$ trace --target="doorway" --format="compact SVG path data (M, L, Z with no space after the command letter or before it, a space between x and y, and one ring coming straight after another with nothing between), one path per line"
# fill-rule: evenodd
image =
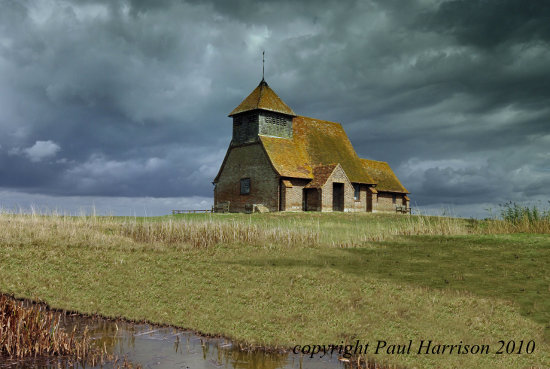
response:
M319 192L318 190L313 188L308 188L310 189L304 189L304 211L318 211L320 210L319 203Z
M372 212L372 208L373 196L371 191L369 190L367 190L367 206L366 211L368 212Z
M344 211L344 184L342 183L333 183L333 211Z

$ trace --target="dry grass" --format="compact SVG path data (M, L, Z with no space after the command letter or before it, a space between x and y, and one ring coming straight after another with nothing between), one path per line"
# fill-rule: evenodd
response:
M245 222L228 222L212 220L198 221L185 219L181 220L168 219L160 221L151 221L129 218L68 216L56 215L31 215L0 213L0 242L7 245L43 243L72 244L76 245L87 244L97 244L107 247L111 245L133 245L137 244L156 245L182 245L197 248L204 248L219 244L241 243L252 244L276 244L292 246L312 246L319 243L319 234L315 230L293 229L278 227L271 227Z
M490 220L486 221L488 227L484 230L484 234L503 234L526 233L546 234L550 233L550 218L534 220L530 220L527 218L522 219L522 220L515 222L504 220Z
M308 215L292 214L284 216L271 215L267 217L238 214L229 218L213 215L206 217L167 217L155 219L111 217L22 214L0 212L0 242L6 245L51 244L95 245L119 247L123 245L131 247L156 246L177 246L183 248L206 248L221 244L245 244L266 246L303 247L327 246L332 247L357 247L369 242L387 241L402 236L443 236L530 233L550 233L550 218L531 220L527 218L515 221L491 219L482 221L471 219L417 215L412 216L359 214L316 214L316 217L307 218Z
M35 305L26 308L22 302L14 300L0 294L0 354L20 358L41 355L69 355L81 360L89 354L90 339L86 329L80 338L75 337L76 328L69 334L59 327L61 315L48 311L43 306Z
M187 244L195 248L209 247L218 244L240 243L251 244L284 244L290 246L313 246L319 243L320 238L317 232L310 230L287 229L279 227L265 227L255 224L243 222L234 222L230 223L210 220L206 221L173 220L169 219L161 222L124 222L118 225L116 232L121 235L128 237L135 241L150 244L162 243L167 244Z
M403 219L396 219L381 223L376 225L367 231L359 231L352 233L352 237L348 239L338 240L333 240L331 245L341 247L357 247L369 242L373 242L388 241L400 236L448 236L465 235L479 232L475 221L458 218L417 215L417 216L397 216Z

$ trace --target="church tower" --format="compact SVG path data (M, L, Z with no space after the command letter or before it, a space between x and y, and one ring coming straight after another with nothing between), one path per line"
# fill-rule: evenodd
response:
M231 144L233 146L257 142L260 135L291 139L293 131L292 126L292 120L296 115L293 110L280 99L277 95L269 86L263 78L258 86L228 115L233 118L233 132Z

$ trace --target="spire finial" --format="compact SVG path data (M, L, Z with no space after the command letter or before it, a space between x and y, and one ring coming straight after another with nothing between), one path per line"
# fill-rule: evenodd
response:
M264 80L265 66L265 50L263 50L262 55L262 81L266 81Z

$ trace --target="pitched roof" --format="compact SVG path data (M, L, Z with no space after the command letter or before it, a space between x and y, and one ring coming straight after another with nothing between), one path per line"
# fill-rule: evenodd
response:
M314 177L312 181L305 186L307 188L319 188L323 186L334 171L338 164L331 164L327 165L318 165L313 168L313 175Z
M279 97L269 86L263 78L259 85L253 90L251 94L242 101L228 116L232 116L244 112L259 109L282 113L293 116L296 115L292 109L282 101Z
M281 176L288 177L314 179L315 175L313 168L317 166L325 166L331 164L340 164L351 182L370 184L376 183L365 170L360 159L353 148L342 126L337 123L299 116L293 118L293 135L292 139L279 138L267 136L260 136L261 141L270 159L273 166Z
M408 194L409 193L400 182L399 180L390 167L387 162L378 161L366 159L360 159L365 169L371 177L375 180L377 184L376 188L380 193L380 191L404 193Z
M269 136L260 136L260 140L274 168L281 176L285 177L311 179L313 178L313 173L308 154L305 147L302 146L293 139L288 139Z

